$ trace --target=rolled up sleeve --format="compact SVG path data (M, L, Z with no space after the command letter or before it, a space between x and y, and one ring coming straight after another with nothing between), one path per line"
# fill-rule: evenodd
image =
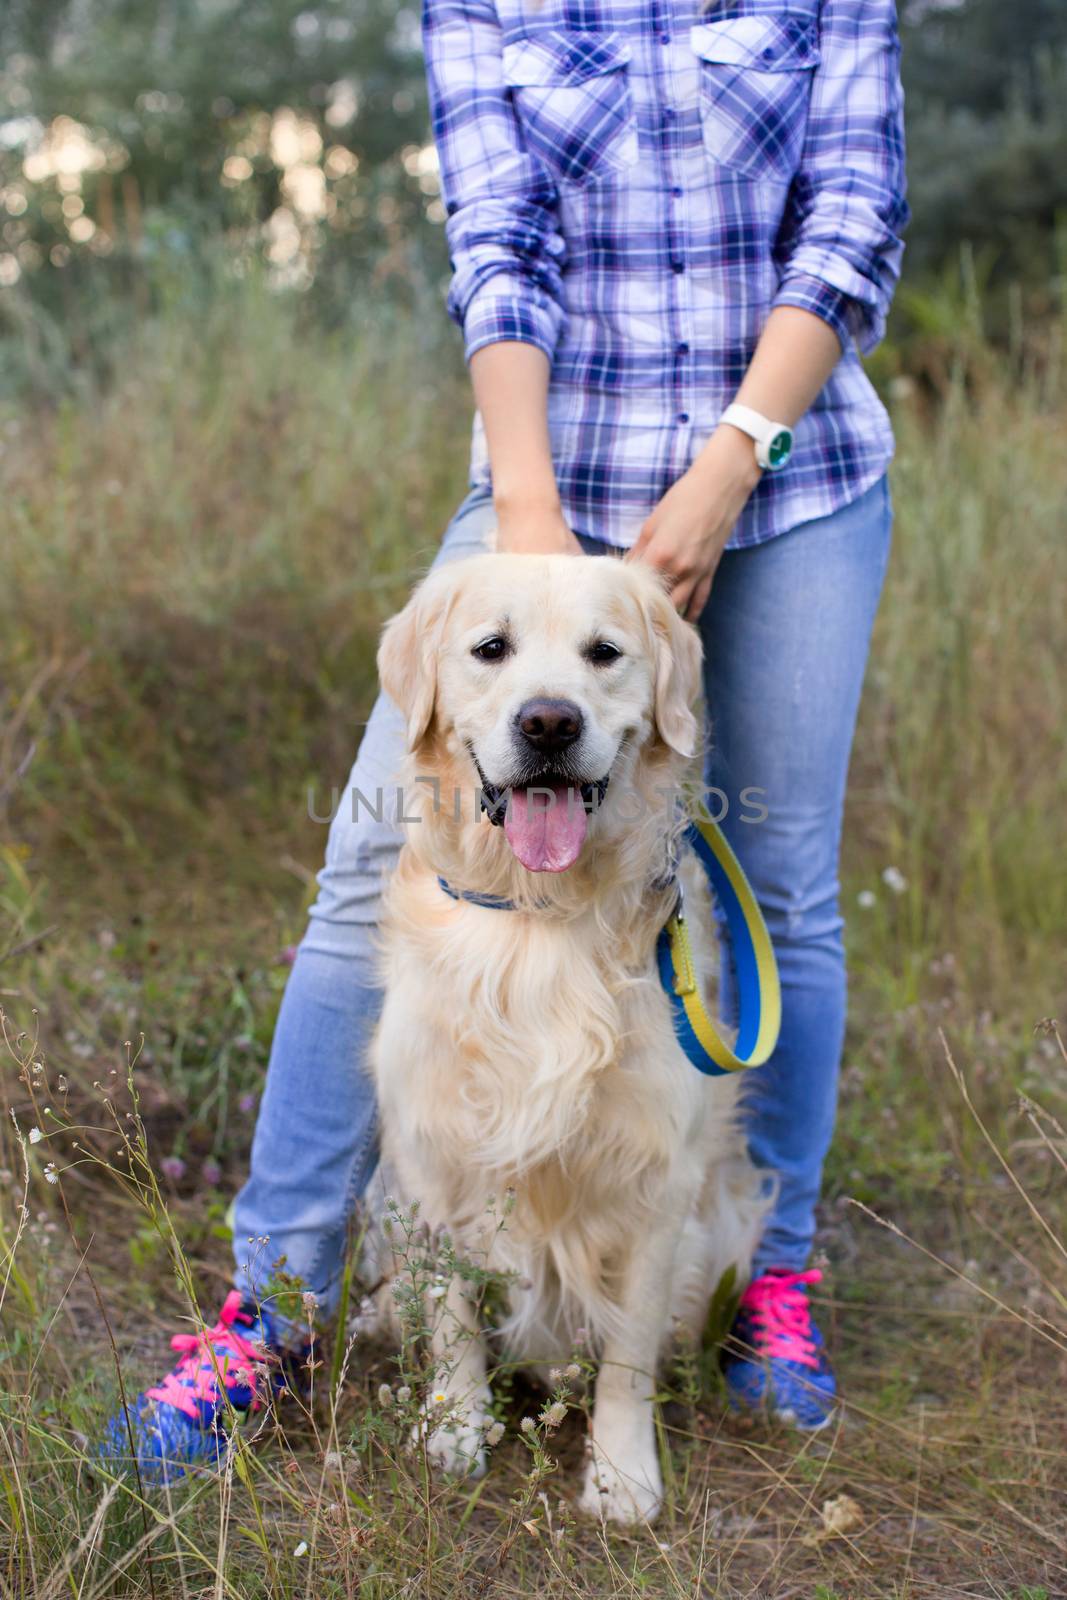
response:
M467 359L482 347L502 340L535 344L551 360L564 322L560 278L566 250L557 223L558 194L545 168L524 149L521 131L503 78L501 30L493 6L484 0L424 0L423 31L433 128L440 164L447 237L453 274L448 300L449 313L463 330Z
M900 236L908 218L905 190L903 99L899 67L899 41L894 0L824 0L820 15L820 63L815 67L805 145L775 252L782 273L773 305L795 305L820 317L834 329L845 349L855 341L866 354L880 341L900 270L903 248Z

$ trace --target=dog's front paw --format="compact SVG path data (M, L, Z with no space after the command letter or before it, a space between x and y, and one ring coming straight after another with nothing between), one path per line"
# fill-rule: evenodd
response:
M590 1516L622 1524L631 1524L654 1521L662 1507L663 1489L659 1463L654 1453L634 1452L619 1459L608 1459L605 1453L594 1446L592 1457L587 1468L585 1482L580 1502L581 1509Z
M425 1407L419 1423L415 1429L413 1442L418 1447L424 1443L427 1454L436 1468L451 1476L481 1478L487 1469L486 1432L492 1423L492 1416L477 1410L467 1410L457 1404L446 1410L439 1405Z

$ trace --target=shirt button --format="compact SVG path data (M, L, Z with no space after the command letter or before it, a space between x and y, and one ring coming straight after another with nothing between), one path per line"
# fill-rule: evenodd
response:
M685 342L681 342L676 347L676 354L683 357L689 353L689 345Z
M670 261L671 269L676 274L684 273L685 265L683 260L678 259Z
M674 108L666 105L663 110L663 117L665 121L669 121L673 120L676 114Z
M678 422L681 424L685 424L689 422L689 413L685 412L679 412L677 418Z
M664 33L660 35L660 43L665 46L670 44L670 33Z
M683 190L680 186L675 186L670 190L672 197L679 198L683 195Z

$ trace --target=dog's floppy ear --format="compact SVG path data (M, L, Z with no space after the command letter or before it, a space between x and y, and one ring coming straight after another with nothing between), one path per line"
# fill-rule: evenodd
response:
M437 690L437 658L452 590L442 573L431 573L416 589L401 612L388 621L383 631L377 659L381 687L406 717L408 747L412 752L418 748L433 721Z
M694 755L698 746L699 726L691 707L699 692L702 646L696 629L680 617L665 592L657 588L652 595L649 609L655 648L654 718L657 731L668 746L686 758Z

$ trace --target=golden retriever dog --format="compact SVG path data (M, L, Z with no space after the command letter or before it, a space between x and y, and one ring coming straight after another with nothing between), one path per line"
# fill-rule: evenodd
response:
M577 1328L586 1329L599 1363L583 1509L624 1523L654 1518L663 1498L652 1411L657 1361L672 1336L698 1338L711 1292L727 1267L746 1273L764 1209L738 1128L736 1081L699 1075L677 1044L655 963L656 940L678 894L671 877L678 782L698 743L699 642L649 569L604 558L487 554L434 570L385 630L379 654L380 680L407 723L406 843L388 890L383 932L386 998L372 1053L382 1124L383 1162L405 1203L418 1199L425 1222L450 1234L458 1252L514 1275L508 1315L498 1332L509 1357L532 1364L569 1360ZM490 1414L487 1344L460 1279L429 1307L436 1383L448 1402L427 1413L430 1453L448 1471L481 1473ZM503 1229L491 1208L508 1188L516 1198ZM714 949L709 926L697 943L698 959L710 969ZM452 898L439 880L459 894L500 897L508 908Z

